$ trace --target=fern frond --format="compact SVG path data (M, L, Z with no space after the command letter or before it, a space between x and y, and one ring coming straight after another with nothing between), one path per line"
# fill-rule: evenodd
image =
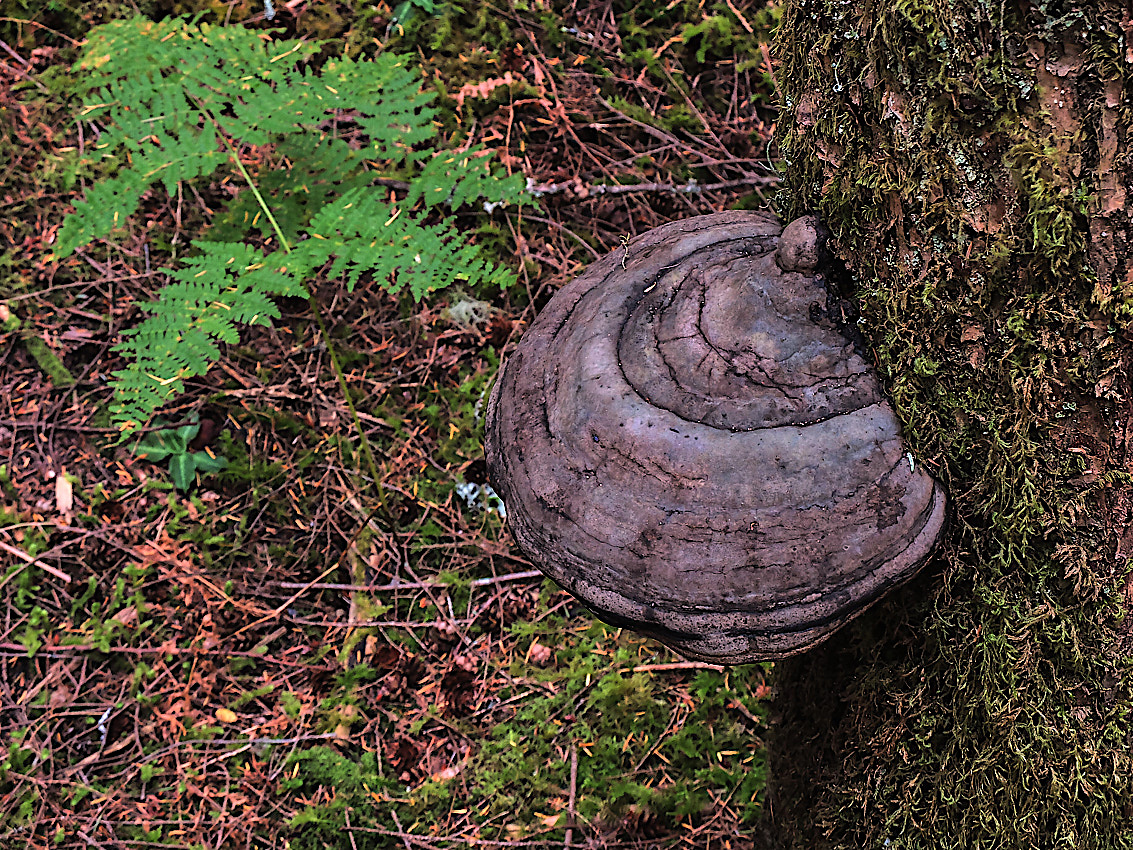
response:
M184 389L184 380L204 374L220 354L217 342L234 343L239 340L238 324L268 324L280 314L271 296L307 297L300 275L290 274L280 266L278 254L268 260L259 249L240 243L194 242L200 253L185 260L182 267L172 272L173 281L162 289L156 302L144 305L150 315L135 328L124 332L124 340L114 349L134 358L127 368L115 373L115 401L111 409L113 418L131 429L144 421L156 408Z
M492 160L482 146L475 146L464 152L440 152L427 161L409 191L405 202L410 206L421 200L430 205L445 204L454 210L465 204L480 202L490 205L509 204L520 204L531 200L526 191L524 178L518 174L507 176L497 169L492 169Z
M286 239L292 243L299 239L302 231L315 213L331 201L352 189L369 186L373 177L361 169L363 154L339 139L331 137L321 138L313 134L294 134L283 137L275 149L282 163L277 167L261 171L256 181L263 197L270 198L274 216ZM242 192L215 218L208 232L208 239L218 241L234 241L246 237L248 233L257 231L266 237L274 236L271 224L251 192Z
M171 196L179 183L210 175L229 158L217 135L218 125L226 136L256 145L274 141L279 134L323 119L330 106L295 66L318 48L295 41L269 42L244 27L198 27L178 18L157 23L135 18L95 29L75 70L88 72L91 86L101 86L85 107L84 117L108 125L96 146L96 159L104 160L125 149L128 163L106 182L103 200L133 199L133 203L94 209L80 204L66 221L54 254L62 259L86 242L107 235L116 223L136 211L137 195L159 181Z
M220 344L237 341L241 324L264 324L279 315L273 297L307 295L304 282L326 264L352 288L366 279L394 293L408 291L416 300L455 281L508 286L515 278L465 242L450 220L427 222L430 207L528 202L521 175L503 176L481 148L436 155L424 145L436 138L434 92L424 91L412 58L386 54L368 60L332 59L316 70L303 65L319 47L235 27L212 27L178 18L155 22L137 18L95 28L75 69L89 76L85 118L104 128L93 147L93 158L106 162L111 176L93 186L60 228L54 255L60 258L125 223L148 189L160 183L171 196L182 182L208 179L243 146L273 145L284 166L263 170L254 192L243 192L217 219L209 241L193 242L196 254L185 260L148 310L149 316L116 347L132 361L116 375L113 415L129 431L182 389L186 380L204 373L220 355ZM396 206L373 183L382 171L410 182L408 197ZM284 247L269 256L239 241L255 228ZM334 136L327 131L326 119L336 115ZM242 162L234 165L252 182ZM336 135L346 128L350 144Z
M395 294L406 288L416 301L459 280L469 285L492 284L504 287L514 282L514 274L485 260L478 247L465 243L449 219L437 224L426 224L423 214L407 213L404 204L394 207L363 191L354 191L324 209L312 220L309 230L311 237L298 245L292 254L305 268L314 269L333 259L329 274L343 279L352 290L363 274L372 276L386 290Z
M143 193L147 186L132 175L119 180L93 184L85 200L75 201L75 212L65 218L56 238L55 255L62 257L69 256L77 248L110 232L125 223L126 219L136 211Z
M409 66L409 58L385 53L370 60L330 59L318 72L298 66L318 47L290 40L276 42L241 27L209 27L175 19L156 23L136 18L96 28L75 70L86 71L97 88L83 115L108 127L97 143L95 157L104 160L124 150L126 163L107 183L102 199L112 205L79 205L67 220L55 253L62 259L90 240L102 237L136 210L138 193L159 182L171 196L181 182L210 176L230 157L218 134L235 144L258 145L277 143L301 129L321 140L319 126L331 112L348 113L364 134L353 172L340 168L333 179L360 185L361 159L389 168L425 161L407 203L446 204L453 208L481 201L489 205L523 202L526 198L519 175L507 178L492 169L481 148L433 157L418 147L435 137L433 93L420 90L421 76ZM301 219L301 210L285 210L282 218Z
M355 120L371 140L365 150L369 159L388 160L394 165L426 155L414 150L417 146L435 139L436 133L433 123L438 111L431 105L436 93L420 90L421 77L408 66L409 57L383 54L368 62L355 62L347 59L329 62L323 77L339 85L350 79L356 80L355 85L371 94L355 101L353 105L360 115Z

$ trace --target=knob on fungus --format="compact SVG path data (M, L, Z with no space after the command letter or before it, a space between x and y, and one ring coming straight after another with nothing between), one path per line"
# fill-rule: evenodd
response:
M514 538L543 571L608 621L650 634L691 658L730 663L786 657L814 645L921 569L945 524L944 490L907 455L896 418L871 368L821 309L827 298L819 270L819 228L813 219L800 219L784 229L771 217L747 212L729 212L679 221L654 229L603 259L552 298L501 370L487 415L486 455L492 483L503 499Z

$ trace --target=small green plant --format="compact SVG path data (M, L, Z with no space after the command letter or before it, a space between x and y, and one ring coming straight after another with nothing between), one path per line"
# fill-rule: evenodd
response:
M187 491L195 480L197 473L214 473L226 468L228 463L226 459L204 451L193 451L189 445L199 433L200 423L194 422L182 426L149 432L135 445L133 451L143 459L155 463L167 460L171 480L178 490Z
M479 148L439 153L424 145L435 137L433 94L420 91L420 74L412 69L413 58L383 54L367 60L329 59L317 70L306 64L319 45L278 39L237 26L214 27L178 18L157 22L136 18L107 24L93 30L74 72L84 75L89 96L81 118L103 128L92 155L112 176L93 185L59 230L54 256L64 258L89 241L107 236L137 211L146 191L159 182L172 197L185 182L201 183L230 163L247 187L217 218L216 239L192 241L192 249L153 304L145 305L150 314L118 347L132 362L114 375L115 400L110 414L125 433L135 428L220 357L218 342L237 342L240 324L265 324L279 316L273 297L309 295L304 282L325 267L352 288L365 279L393 293L408 290L415 300L458 280L467 286L511 284L515 277L464 242L449 218L437 220L434 209L478 203L488 209L526 199L521 175L502 176ZM238 155L250 146L270 147L285 167L254 180ZM387 198L390 179L408 187L400 201Z

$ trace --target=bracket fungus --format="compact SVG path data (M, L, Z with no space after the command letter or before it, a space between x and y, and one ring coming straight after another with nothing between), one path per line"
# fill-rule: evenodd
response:
M766 214L727 212L674 222L652 230L596 263L551 299L502 369L489 403L485 447L490 479L503 500L515 539L543 571L608 621L652 635L689 657L729 664L786 657L815 645L924 566L945 524L945 491L906 453L896 417L872 369L823 310L827 298L819 261L819 227L814 219L799 219L784 228Z

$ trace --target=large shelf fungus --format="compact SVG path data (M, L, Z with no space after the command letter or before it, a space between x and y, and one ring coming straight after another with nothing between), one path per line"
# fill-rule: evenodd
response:
M910 579L926 562L945 522L943 489L907 455L895 416L871 368L823 311L827 296L819 273L818 231L813 220L798 220L783 230L774 219L757 213L729 212L675 222L648 232L602 260L552 298L502 369L488 408L486 450L490 479L507 507L509 524L520 546L550 576L605 619L655 636L687 656L730 664L789 656L818 643L893 587Z

